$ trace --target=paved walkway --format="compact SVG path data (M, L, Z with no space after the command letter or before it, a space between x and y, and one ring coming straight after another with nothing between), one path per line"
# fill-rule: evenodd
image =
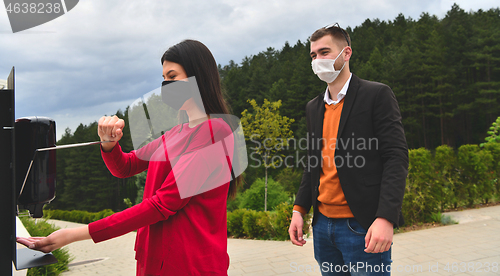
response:
M392 275L500 275L500 206L490 207L449 213L459 224L398 234L394 236ZM231 260L228 275L320 275L320 270L313 257L312 239L303 248L294 246L289 242L228 239L228 250ZM89 240L75 243L67 246L75 259L71 262L70 270L61 275L67 276L94 275L110 275L131 276L135 275L135 264L133 246L136 233L130 233L118 238L97 244ZM52 220L48 221L62 228L79 226L80 224Z

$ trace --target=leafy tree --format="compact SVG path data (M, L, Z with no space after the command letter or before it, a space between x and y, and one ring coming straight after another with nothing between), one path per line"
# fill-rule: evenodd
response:
M480 146L483 147L487 144L492 143L500 143L500 117L498 117L496 121L492 123L492 124L488 132L487 133L491 136L486 137L485 140L486 141L485 143L481 143Z
M271 102L264 98L264 104L260 107L255 100L248 100L255 112L250 113L245 109L242 113L241 124L246 134L245 139L251 141L258 146L249 149L253 150L253 154L259 156L265 169L265 188L264 211L267 211L267 190L268 168L275 168L277 164L282 165L283 163L282 156L277 155L284 147L288 146L288 139L292 137L293 133L290 129L290 125L295 120L279 114L279 109L281 105L281 101Z

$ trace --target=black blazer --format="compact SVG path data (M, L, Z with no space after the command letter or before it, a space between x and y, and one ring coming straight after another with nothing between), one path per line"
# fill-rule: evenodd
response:
M403 128L399 107L394 94L388 86L380 83L363 80L353 74L350 83L343 105L336 143L335 158L339 179L348 204L354 216L366 230L377 217L383 217L393 223L396 228L404 223L401 210L408 170L408 149ZM324 113L325 111L324 92L309 102L306 107L306 114L308 149L308 156L301 183L294 204L309 210L313 205L314 209L313 225L316 220L318 209L318 192L321 168L321 151Z

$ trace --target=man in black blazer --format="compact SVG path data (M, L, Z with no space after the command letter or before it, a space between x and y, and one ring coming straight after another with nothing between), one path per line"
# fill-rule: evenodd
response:
M309 102L306 107L306 118L308 134L308 160L296 198L289 233L293 244L301 246L307 242L302 237L303 217L313 206L313 233L315 257L324 276L340 272L353 275L364 272L370 275L390 275L390 252L393 235L393 228L403 224L401 209L408 169L408 150L397 101L392 91L387 85L360 79L349 71L349 60L352 54L349 35L338 24L317 30L311 37L311 53L313 70L319 78L328 83L327 90ZM324 151L329 142L325 140L324 129L329 135L337 133L333 156L324 156L331 151ZM325 117L325 110L340 104L338 125ZM320 195L331 190L329 186L340 181L339 195L327 197ZM322 163L327 160L333 160L334 174L328 174L323 170ZM338 196L343 199L346 206L340 208L333 203L322 202ZM338 181L330 181L330 175ZM331 125L324 125L325 121Z

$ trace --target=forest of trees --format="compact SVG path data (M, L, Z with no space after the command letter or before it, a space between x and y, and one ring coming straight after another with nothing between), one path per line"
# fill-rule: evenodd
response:
M127 208L122 199L127 198L135 201L139 187L135 184L142 177L134 177L127 179L121 179L113 177L105 165L98 145L81 147L66 149L57 151L57 161L56 196L55 200L45 207L52 209L73 210L83 210L94 212L109 209L116 211ZM68 128L59 141L57 141L57 145L61 145L79 143L99 140L97 133L97 122L86 125L80 124L72 134ZM120 145L125 152L130 152L133 148L130 133L127 125L124 130L125 134L121 140ZM119 110L116 115L127 120L127 112L123 113Z
M401 14L392 21L367 20L360 26L347 29L352 41L353 54L350 61L351 71L361 78L385 83L392 88L399 102L408 143L410 148L426 147L430 149L445 144L457 148L461 145L483 142L488 128L500 113L500 107L497 101L500 95L500 9L491 9L487 11L466 12L454 4L443 19L424 13L416 21ZM305 104L326 89L326 85L312 73L309 43L298 41L295 45L285 44L280 51L269 47L266 51L246 58L239 64L232 62L220 68L224 86L235 115L240 113L248 107L247 98L255 98L260 105L264 98L274 101L282 100L281 114L294 119L297 123L291 128L299 137L304 134L305 122Z
M350 70L361 78L385 83L392 88L399 102L408 145L411 149L423 147L433 150L440 145L449 145L455 149L464 144L478 144L484 141L488 128L500 114L500 107L497 99L500 95L500 8L466 12L455 3L442 19L424 12L417 21L401 14L392 21L367 20L359 26L346 28L352 39L353 54L350 63ZM271 101L281 100L280 114L295 120L290 128L297 139L305 137L305 104L324 91L327 86L312 73L308 39L304 37L304 42L299 40L293 46L286 41L280 50L269 48L264 52L245 57L240 64L230 60L228 65L219 65L223 88L234 115L240 117L244 110L251 107L247 100L254 99L260 106L266 98ZM115 178L107 171L97 146L58 151L57 199L48 208L96 211L107 208L118 210L125 208L123 198L135 199L139 186L135 178L123 180ZM72 133L68 129L57 145L97 140L97 122L86 126L82 124ZM289 193L293 195L300 177L300 168L278 168L270 171L270 177L286 179ZM245 174L246 183L243 189L247 189L256 179L264 176L264 167L255 168L250 166ZM121 146L126 151L133 149L129 134L126 130ZM118 111L116 115L126 119L127 112ZM297 149L290 149L283 154L294 154Z

